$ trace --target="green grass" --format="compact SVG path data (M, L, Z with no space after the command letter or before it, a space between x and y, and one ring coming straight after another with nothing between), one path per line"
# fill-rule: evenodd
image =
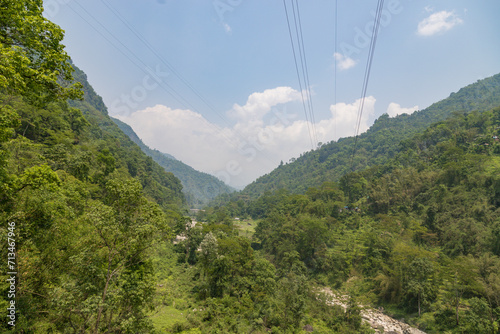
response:
M153 264L157 273L156 278L156 294L153 302L155 307L154 311L149 313L149 317L158 333L172 333L174 328L176 333L197 333L194 329L182 331L179 330L192 326L188 320L188 316L193 314L192 309L196 308L190 292L193 286L192 271L189 266L181 265L177 264L177 255L174 251L172 245L167 243L161 243L154 246Z
M500 169L500 156L490 156L488 161L484 164L485 170L486 173L490 175L498 175L498 173Z
M239 230L239 235L244 237L251 238L255 232L255 229L258 223L258 221L250 219L246 219L244 220L234 220L233 223L235 227Z
M187 323L186 314L187 316L187 310L182 310L184 311L179 310L172 306L163 306L165 305L159 307L152 313L150 317L156 329L163 333L170 329L177 323Z

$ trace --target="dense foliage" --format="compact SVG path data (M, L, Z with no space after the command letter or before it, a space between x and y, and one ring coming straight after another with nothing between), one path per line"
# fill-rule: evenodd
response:
M383 305L397 316L402 316L430 333L493 333L499 330L500 303L500 108L486 112L456 113L446 121L434 124L423 132L400 144L400 153L386 163L363 171L346 174L338 183L328 182L317 188L310 188L302 195L283 190L263 195L257 200L246 202L234 200L222 208L211 208L204 213L205 217L215 217L221 211L231 216L260 218L254 237L254 243L277 268L288 262L292 253L303 264L309 278L375 305Z
M170 242L172 228L181 217L180 207L184 202L180 181L166 172L124 135L106 114L100 99L89 86L82 72L77 69L74 76L83 83L72 86L85 88L85 100L68 103L64 98L84 95L67 88L73 69L60 43L62 30L42 17L42 1L3 1L1 14L0 123L0 219L2 223L0 254L3 259L12 258L11 271L15 271L15 289L11 290L13 276L2 269L0 277L1 332L30 333L146 333L153 327L147 315L154 295L155 280L152 261L154 245ZM8 323L7 308L15 302L15 327Z
M99 121L91 115L96 112L89 104L85 115L78 109L69 106L64 102L52 103L42 110L25 103L20 98L4 95L0 100L2 134L1 157L1 221L15 223L17 274L16 300L18 313L16 332L55 332L70 328L75 332L124 331L134 333L148 324L145 312L154 291L154 282L149 250L156 242L167 242L171 236L171 225L181 218L178 206L183 203L180 182L157 165L137 148L135 151L121 145L119 139L98 126ZM2 283L2 312L5 320L7 284ZM7 232L1 234L3 258L7 258ZM7 329L6 322L2 322L3 329ZM2 281L6 282L7 276L2 275Z
M163 268L159 276L158 294L155 303L158 314L151 315L155 324L161 332L182 333L297 333L315 329L315 333L371 333L369 327L361 323L360 310L354 302L347 307L347 312L340 306L335 307L326 305L327 296L321 293L311 281L307 269L297 252L293 250L287 251L279 261L274 261L263 252L255 250L256 246L250 239L239 235L239 229L223 209L211 212L204 223L193 224L189 221L178 225L174 231L182 237L173 247L169 245L162 250L157 267ZM177 264L166 261L176 254Z
M42 16L43 4L42 0L0 0L0 89L16 94L21 94L33 104L42 105L59 98L76 97L80 95L78 84L71 86L67 84L62 85L58 80L62 79L69 83L72 78L72 69L69 63L69 57L64 50L64 45L60 44L64 35L62 29Z
M130 126L117 119L111 118L127 136L133 141L150 157L167 171L173 173L181 182L183 186L183 190L188 204L193 208L200 208L208 204L209 201L222 194L228 194L233 192L234 190L215 177L206 173L200 172L187 165L182 162L177 160L172 156L150 148L144 144Z
M382 306L395 317L401 317L430 333L494 333L500 330L500 114L499 101L499 75L479 82L414 115L379 119L368 133L361 136L352 172L347 162L353 138L330 144L278 169L247 189L247 193L260 196L226 196L224 204L199 211L196 224L181 214L185 202L180 181L148 157L112 121L101 98L93 90L82 71L72 66L60 43L63 31L42 17L42 1L0 1L0 218L3 227L0 236L0 255L4 260L12 257L14 274L0 273L0 313L4 320L13 300L16 308L14 328L6 320L0 324L2 333L304 333L369 333L374 331L362 322L359 304ZM351 297L344 308L327 304L326 287ZM75 88L83 87L84 100L64 100L79 95ZM251 239L241 232L250 226L256 226ZM72 84L72 71L79 84Z

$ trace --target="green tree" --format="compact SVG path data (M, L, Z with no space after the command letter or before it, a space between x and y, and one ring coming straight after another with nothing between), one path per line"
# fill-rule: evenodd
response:
M470 255L468 256L463 256L457 257L450 267L450 270L454 271L448 279L448 292L451 303L454 308L455 318L457 327L460 323L460 315L459 311L462 304L462 299L465 294L471 294L481 290L478 270L475 259Z
M203 271L207 271L211 263L216 259L218 254L217 247L218 247L217 243L217 239L212 232L208 232L205 236L203 240L200 245L200 250L199 261Z
M484 298L480 298L474 297L468 301L470 305L468 309L464 313L463 320L459 328L459 333L477 333L479 334L496 333L498 329L498 324L493 321L490 317L492 311L490 306Z
M409 296L413 296L417 298L418 312L419 318L421 315L421 309L422 305L432 300L435 294L435 290L436 288L433 281L434 271L432 262L425 258L418 258L411 262L409 267L406 285L407 293Z
M253 270L254 258L253 252L248 239L241 237L228 238L219 239L217 248L218 252L218 256L214 259L208 268L207 275L207 280L211 296L214 297L221 297L226 295L242 297L251 287L252 283L250 280Z
M286 332L295 332L299 327L306 313L306 303L308 292L308 285L305 276L291 272L277 281L278 287L275 308L275 318L281 328Z
M10 194L11 186L11 177L7 169L7 163L8 151L4 149L4 143L10 139L14 133L14 129L19 125L19 117L10 106L4 106L0 108L0 197L0 201L2 204L6 203L7 198Z
M81 85L77 84L70 86L66 83L72 81L72 68L68 56L64 50L64 46L61 42L64 36L63 30L55 24L43 17L43 0L0 0L0 88L16 95L24 95L30 102L38 104L45 104L56 99L77 98L82 96L80 91Z
M359 200L363 196L365 196L367 185L367 180L359 173L354 172L345 175L341 178L339 182L341 190L347 195L350 204L353 204Z
M93 227L93 237L91 241L97 251L92 257L102 265L95 274L103 280L97 285L101 287L99 299L94 300L96 312L93 328L93 333L98 333L104 330L115 330L117 325L119 329L128 321L128 317L137 317L149 298L131 299L127 300L123 295L131 292L123 288L135 286L146 296L151 296L152 291L143 291L150 289L146 281L140 285L141 275L145 280L148 276L140 273L145 270L146 261L145 254L157 237L164 240L170 237L170 232L166 222L165 215L157 205L145 199L142 195L142 188L137 180L128 180L112 179L106 184L107 196L105 204L95 201L90 203L90 210L84 219L88 225Z

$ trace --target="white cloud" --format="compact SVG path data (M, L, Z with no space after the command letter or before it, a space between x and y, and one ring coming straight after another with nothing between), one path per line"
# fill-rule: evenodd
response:
M116 117L132 126L134 130L143 141L149 146L164 152L171 154L180 160L186 162L196 169L216 169L218 165L211 156L206 156L206 151L216 147L220 148L219 156L230 150L233 145L227 137L228 135L227 130L218 128L206 120L201 114L188 110L174 109L161 105L158 105L139 111L134 112L128 116L116 115ZM219 157L224 159L224 155Z
M232 31L231 27L226 23L223 23L224 31L225 29L226 33L230 34Z
M149 146L172 155L196 169L213 174L234 187L242 187L277 167L281 160L286 162L293 157L298 157L301 153L311 150L311 143L309 129L313 125L303 120L297 119L297 115L302 113L301 93L289 87L278 87L249 95L246 105L235 104L228 113L236 120L234 125L220 128L210 123L200 114L189 110L173 109L160 105L135 112L128 116L118 116L121 120L129 124L143 141ZM331 114L329 118L320 121L315 124L318 140L323 142L354 135L360 99L350 104L339 103L330 107ZM360 133L366 131L370 125L369 121L374 114L375 97L370 96L365 99L363 116L360 125Z
M455 26L464 22L452 12L444 11L439 11L441 12L434 13L420 22L418 25L417 34L421 36L430 36L434 35L438 33L447 31L451 29Z
M325 131L335 127L335 139L342 137L346 137L355 135L356 125L360 104L363 100L359 99L352 103L353 104L339 103L330 106L330 110L333 116L328 120L323 120L319 122L321 131L324 131L324 135L325 141L332 140L326 138L326 134L330 131ZM375 114L375 104L376 100L372 95L365 98L363 106L363 113L360 122L359 133L365 132L370 126L369 120Z
M419 109L418 105L414 106L415 107L405 108L402 107L398 104L393 102L389 104L389 105L386 112L390 117L394 117L401 114L411 114L415 111Z
M337 67L341 70L346 70L354 67L357 63L358 62L349 57L337 52L338 53L334 53L334 57L337 63Z
M295 90L290 87L279 87L272 89L268 89L263 92L258 92L254 93L249 96L245 105L241 106L237 104L234 104L232 109L228 114L242 121L255 120L259 120L275 106L279 104L283 104L288 102L301 100L301 96L300 92Z

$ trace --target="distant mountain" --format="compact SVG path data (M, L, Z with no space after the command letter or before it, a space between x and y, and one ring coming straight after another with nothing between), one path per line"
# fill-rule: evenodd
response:
M349 172L363 169L376 164L382 164L397 154L400 149L400 142L413 136L433 123L444 120L455 111L469 112L474 110L481 111L489 110L500 105L500 74L478 81L461 89L447 98L411 115L400 115L391 119L386 113L377 119L370 129L358 137L354 157L353 152L355 144L355 137L342 138L337 141L328 143L316 150L304 153L298 158L287 164L281 165L271 172L259 178L244 189L240 194L245 198L250 197L255 198L266 192L284 188L294 193L303 193L310 187L317 187L326 181L336 181Z
M173 173L176 177L180 179L183 186L183 191L188 202L192 207L199 208L205 205L211 200L219 195L232 193L236 190L230 187L215 177L206 173L200 172L176 159L171 155L152 149L145 145L129 125L115 118L111 118L125 134L141 148L144 153L150 157L167 171Z
M182 185L179 179L172 174L167 172L149 157L132 141L119 128L110 118L107 108L102 99L95 91L88 81L87 76L81 69L73 65L75 71L73 75L76 81L82 83L84 94L84 100L69 101L69 105L80 110L90 125L86 139L91 140L92 144L82 145L87 150L98 149L101 154L92 153L96 157L89 158L91 152L85 152L78 163L86 167L79 166L82 170L86 170L88 164L98 164L93 160L115 161L116 169L123 168L131 176L140 181L145 193L165 209L175 209L186 206L186 199L182 191Z
M150 148L142 142L142 141L129 125L113 117L111 117L111 118L126 135L144 151L146 150L150 150ZM176 158L169 154L157 151L158 150L152 150L158 152L169 159L173 160L177 160Z

